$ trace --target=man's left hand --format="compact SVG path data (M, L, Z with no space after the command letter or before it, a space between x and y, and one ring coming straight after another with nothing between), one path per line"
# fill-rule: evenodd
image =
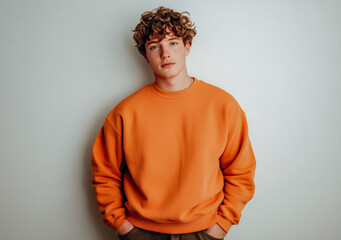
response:
M227 234L226 230L225 232L217 223L205 230L205 232L209 235L210 235L216 238L224 238Z

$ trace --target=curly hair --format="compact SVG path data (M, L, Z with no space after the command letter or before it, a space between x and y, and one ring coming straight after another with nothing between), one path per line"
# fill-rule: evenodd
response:
M182 37L184 45L188 42L192 46L192 40L196 33L195 26L188 17L183 14L188 13L186 14L191 15L187 12L182 12L182 13L174 11L171 9L160 6L161 7L156 8L151 11L144 12L141 16L140 22L137 25L133 31L134 33L133 38L136 43L135 48L136 46L138 50L143 56L147 56L146 55L145 43L150 40L150 36L154 36L162 40L168 33L167 29L173 32L176 37Z

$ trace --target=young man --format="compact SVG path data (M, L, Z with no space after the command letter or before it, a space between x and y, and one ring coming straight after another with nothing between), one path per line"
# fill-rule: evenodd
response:
M193 38L196 34L195 28L187 16L164 7L143 14L139 23L134 30L134 40L139 51L154 72L155 80L119 102L107 116L93 146L92 165L92 184L96 192L99 209L103 216L103 220L106 225L111 226L121 239L224 239L232 224L239 224L242 209L253 196L255 189L254 181L256 162L248 134L248 128L245 113L233 96L220 88L188 75L186 65L186 57L189 53Z

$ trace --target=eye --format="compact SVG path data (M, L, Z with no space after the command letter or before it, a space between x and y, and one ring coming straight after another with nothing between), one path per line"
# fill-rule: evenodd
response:
M176 42L171 42L171 45L175 45L179 43Z
M155 45L152 46L148 49L153 50L157 48L157 46Z

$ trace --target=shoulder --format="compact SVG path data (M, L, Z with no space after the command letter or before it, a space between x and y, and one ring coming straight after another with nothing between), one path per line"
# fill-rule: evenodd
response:
M218 101L219 102L225 106L226 108L230 108L241 109L241 107L238 101L237 100L231 93L224 89L215 85L209 83L201 80L202 84L202 93L200 94L203 94L210 98L212 100Z
M129 119L129 115L132 115L134 111L131 111L137 106L141 104L141 102L146 101L151 90L150 89L150 85L152 84L148 84L121 100L109 113L106 118L109 122L118 132L121 127L123 118L123 116Z

